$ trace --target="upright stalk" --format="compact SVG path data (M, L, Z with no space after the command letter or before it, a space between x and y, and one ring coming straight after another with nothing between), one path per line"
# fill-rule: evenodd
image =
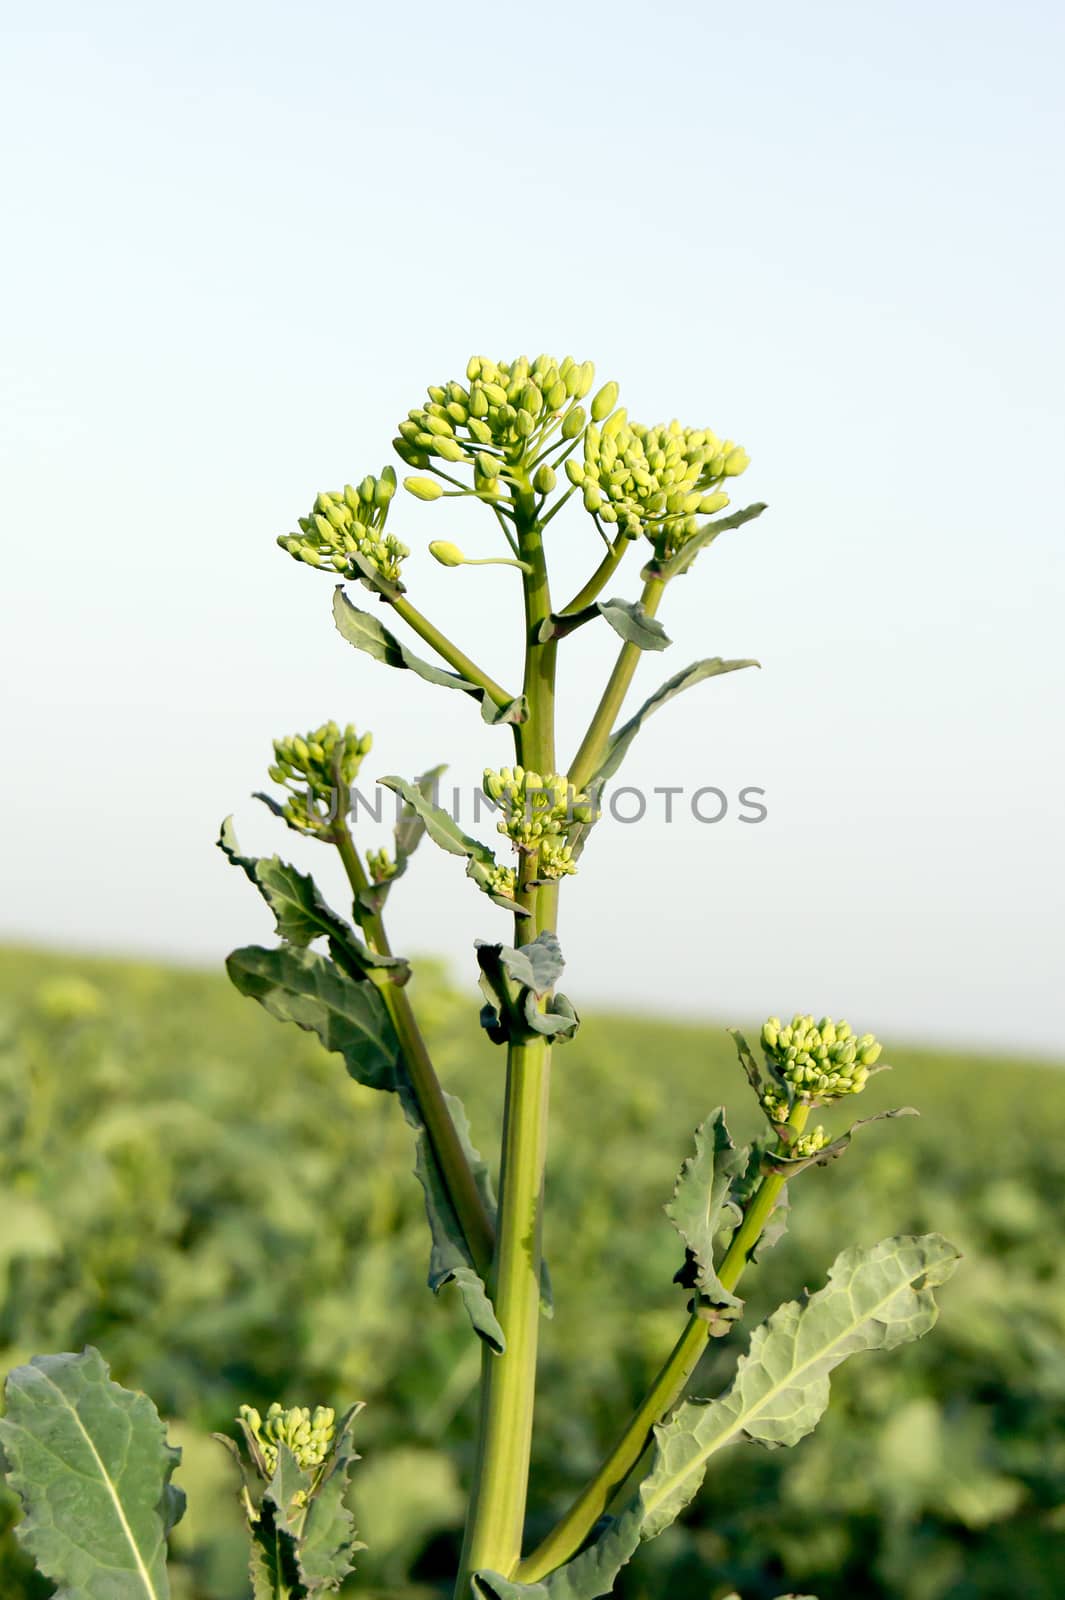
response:
M623 1433L588 1486L540 1546L519 1566L515 1575L523 1583L534 1583L575 1555L640 1460L650 1440L652 1430L680 1400L706 1348L710 1325L693 1311L682 1334ZM785 1177L778 1173L766 1173L752 1197L717 1272L722 1286L730 1292L736 1287L785 1184ZM805 1126L809 1108L805 1103L796 1102L788 1123L797 1135Z
M482 1568L510 1575L520 1559L526 1508L534 1406L542 1272L543 1190L549 1103L550 1050L545 1037L513 1039L508 1046L496 1257L489 1285L506 1348L497 1356L486 1347L482 1357L480 1429L469 1513L456 1595L467 1600L471 1575ZM517 758L522 765L547 776L555 766L554 733L555 641L538 643L538 630L551 611L549 587L533 494L525 487L515 495L515 520L521 557L531 568L523 577L526 643L523 690L529 707L528 721L515 727ZM527 942L554 925L556 892L535 885L537 856L525 854L520 861L517 901L529 915L516 921L516 941Z
M641 654L639 646L626 642L621 648L616 663L585 736L569 770L569 780L578 791L584 788L598 769L629 688ZM647 615L654 617L666 586L662 579L648 579L641 594L641 603Z
M477 1271L483 1276L489 1272L496 1234L461 1144L442 1089L405 989L390 983L383 986L382 993L404 1057L414 1094L423 1118L432 1151L438 1163ZM341 821L335 842L356 899L368 886L368 880L346 823ZM362 916L362 927L373 950L382 956L393 953L379 912Z

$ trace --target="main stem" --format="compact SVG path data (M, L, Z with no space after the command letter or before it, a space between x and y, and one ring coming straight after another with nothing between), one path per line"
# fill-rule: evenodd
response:
M550 1049L543 1036L512 1041L508 1047L496 1257L489 1287L506 1346L501 1354L483 1351L479 1440L456 1598L468 1600L472 1573L484 1569L511 1575L520 1559L526 1508L534 1406L542 1272L543 1191L548 1122ZM516 495L515 514L521 558L532 568L523 578L526 633L524 692L529 708L528 721L515 727L518 762L546 776L555 770L554 727L555 641L537 642L540 625L551 612L549 588L533 494L527 488ZM554 927L557 893L553 888L535 886L536 856L522 855L516 900L530 915L516 921L515 941L525 942Z
M413 1090L436 1159L477 1270L483 1276L489 1272L496 1234L460 1141L441 1086L405 989L389 982L381 990L398 1039ZM336 839L337 847L356 900L369 884L346 823L341 823ZM374 952L385 956L392 953L380 913L363 914L362 927Z
M684 1330L624 1432L590 1484L539 1547L519 1566L515 1575L523 1583L535 1583L575 1555L643 1455L653 1429L681 1398L705 1349L710 1325L693 1311ZM736 1287L786 1183L784 1175L767 1172L752 1197L718 1270L719 1281L728 1292ZM796 1101L788 1123L797 1135L807 1122L808 1106Z

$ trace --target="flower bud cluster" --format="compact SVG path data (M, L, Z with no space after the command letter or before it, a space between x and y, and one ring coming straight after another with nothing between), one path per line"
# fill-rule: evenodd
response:
M509 899L514 899L516 895L517 875L513 867L498 864L488 870L485 882L485 888L488 893Z
M823 1126L819 1125L813 1129L801 1135L792 1142L788 1148L787 1153L791 1158L807 1158L815 1155L824 1149L830 1141L828 1135Z
M576 790L563 775L545 775L517 766L498 770L486 769L483 782L484 794L499 806L501 814L497 827L499 832L509 838L520 852L538 852L537 872L543 878L557 878L574 872L576 867L571 848L565 844L564 834L575 823L588 823L595 819L595 808L587 795Z
M381 884L389 882L396 875L397 867L387 850L382 848L378 850L371 849L366 851L366 858L367 866L371 880L375 884Z
M432 468L434 463L473 466L475 493L488 501L500 499L507 491L505 468L523 461L532 446L560 427L563 438L575 438L587 421L579 401L589 393L595 376L592 362L577 363L570 355L559 361L544 354L530 362L524 355L509 363L475 355L467 365L465 384L453 381L429 387L427 404L409 411L392 444L403 461L418 469ZM425 479L411 479L405 485L421 498L437 497L425 491ZM538 493L548 493L549 476L539 474Z
M279 536L278 544L296 559L310 565L347 577L362 576L352 558L357 555L372 566L379 577L390 583L398 582L403 561L410 553L408 548L384 529L389 507L396 490L396 475L392 466L386 466L378 479L368 474L357 487L348 485L341 491L318 494L309 516L299 519L299 533Z
M265 1421L254 1407L241 1405L239 1414L256 1443L263 1459L268 1477L272 1477L277 1468L280 1444L284 1444L291 1452L302 1471L317 1469L326 1460L335 1437L335 1413L332 1408L317 1406L313 1413L306 1407L284 1408L276 1401L269 1407Z
M624 408L613 412L599 428L594 421L585 432L583 463L570 458L564 466L571 483L582 490L585 507L603 523L614 524L630 539L644 533L654 545L657 557L667 559L699 531L699 519L727 507L729 498L719 485L743 472L750 461L745 450L709 431L685 428L676 421L651 427L629 422Z
M761 1043L769 1069L800 1098L822 1100L860 1092L864 1087L871 1069L880 1056L882 1047L870 1032L856 1037L847 1022L834 1023L828 1016L815 1023L813 1016L796 1014L788 1024L773 1016L762 1027Z
M339 810L346 809L345 793L357 776L364 758L372 746L372 734L358 735L354 726L349 723L342 731L335 722L331 721L304 736L296 735L274 741L275 760L269 770L270 778L290 791L281 811L288 824L298 831L313 835L327 835Z

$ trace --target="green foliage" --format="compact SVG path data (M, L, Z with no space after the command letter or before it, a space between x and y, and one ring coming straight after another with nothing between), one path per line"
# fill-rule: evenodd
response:
M349 1593L430 1600L455 1564L462 1506L455 1469L439 1438L448 1426L463 1477L469 1469L478 1355L459 1302L424 1317L400 1314L424 1279L424 1223L407 1130L391 1099L354 1083L311 1035L275 1025L214 976L0 951L0 1186L6 1213L0 1253L0 1363L6 1371L40 1348L100 1345L122 1383L151 1392L185 1456L178 1476L191 1505L171 1538L174 1600L246 1600L248 1563L235 1475L209 1434L229 1430L240 1402L366 1399L352 1503L369 1544ZM1065 1494L1065 1283L1057 1241L1065 1224L1065 1077L1049 1067L894 1050L895 1070L864 1093L920 1101L924 1115L804 1183L787 1250L773 1250L744 1282L749 1326L824 1274L824 1264L849 1242L941 1226L965 1253L964 1269L942 1291L943 1314L934 1339L837 1370L828 1414L793 1451L731 1450L710 1462L706 1492L621 1575L621 1600L774 1598L789 1586L832 1600L860 1592L874 1600L1055 1600ZM703 1122L708 1101L734 1096L735 1056L719 1030L590 1015L556 1073L551 1191L555 1216L580 1215L580 1228L548 1230L558 1317L543 1328L544 1401L538 1411L531 1538L544 1534L581 1485L617 1428L618 1401L635 1403L673 1339L689 1289L669 1287L679 1252L673 1228L652 1223L685 1151L677 1130ZM477 1028L475 1008L417 962L411 984L438 1060L482 1128L499 1116L498 1059ZM0 1539L0 1591L6 1600L43 1600L49 1592L8 1534ZM709 1345L695 1392L717 1394L730 1383L742 1335ZM760 1132L754 1104L734 1116L737 1141Z
M8 1481L22 1498L25 1514L18 1536L42 1574L58 1585L57 1595L75 1600L169 1600L170 1590L166 1571L167 1537L184 1509L184 1495L169 1483L181 1453L167 1444L165 1429L151 1400L112 1381L100 1353L91 1347L80 1355L41 1356L9 1373L5 1385L6 1416L0 1423L0 1443L9 1468Z

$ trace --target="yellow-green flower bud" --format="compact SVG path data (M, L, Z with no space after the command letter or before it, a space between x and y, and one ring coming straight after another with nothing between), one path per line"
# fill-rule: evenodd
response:
M433 448L433 453L440 458L453 464L466 460L466 453L458 441L453 438L438 438Z
M590 408L592 420L599 423L611 413L617 402L619 391L617 382L611 381L602 386L593 397Z
M555 471L545 462L537 470L533 478L533 487L536 492L545 496L551 493L555 489L557 481Z
M736 447L729 452L724 461L724 475L729 476L738 476L744 472L749 464L750 459L746 450L741 447Z
M439 563L447 567L458 567L464 564L466 559L463 553L455 544L445 541L434 541L429 544L429 552Z
M769 1018L761 1030L761 1043L768 1070L800 1100L821 1102L860 1092L881 1053L881 1046L871 1033L855 1040L848 1024L824 1016L816 1024L812 1015L796 1014L786 1026L777 1017Z
M443 487L435 480L425 477L413 476L404 478L404 486L407 491L422 501L430 502L439 499L443 493Z

